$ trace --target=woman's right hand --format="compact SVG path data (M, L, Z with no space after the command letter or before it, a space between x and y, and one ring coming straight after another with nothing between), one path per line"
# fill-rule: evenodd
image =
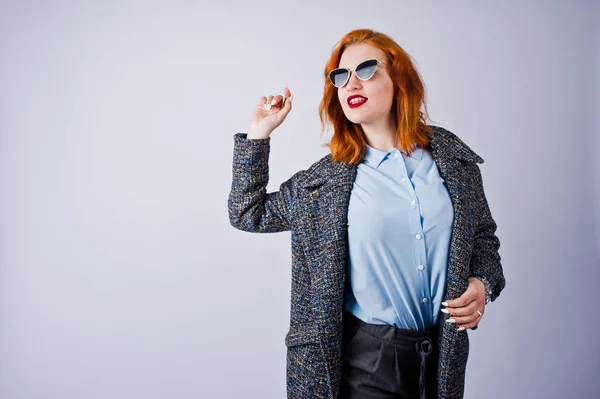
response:
M285 87L284 96L279 95L266 97L262 96L259 100L251 118L250 125L247 136L248 139L252 139L267 138L276 128L282 124L292 107L292 96L289 89Z

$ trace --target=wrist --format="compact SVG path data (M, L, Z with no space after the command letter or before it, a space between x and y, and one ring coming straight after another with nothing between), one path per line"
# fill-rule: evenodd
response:
M485 290L486 295L485 304L488 304L490 300L492 293L491 286L487 279L485 277L479 276L474 276L477 278L483 283Z
M272 132L268 132L260 131L257 129L251 127L248 131L247 134L247 139L264 139L269 137L271 133Z
M491 287L488 281L484 277L477 275L471 275L469 278L470 283L474 279L478 280L481 284L485 293L485 304L486 304L490 301L491 295Z

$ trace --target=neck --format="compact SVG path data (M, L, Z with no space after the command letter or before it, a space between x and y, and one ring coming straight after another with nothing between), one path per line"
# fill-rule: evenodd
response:
M360 124L365 135L365 138L368 145L376 149L383 151L391 151L396 146L395 139L397 124L391 114L390 117L386 119L381 119L372 123L366 123Z

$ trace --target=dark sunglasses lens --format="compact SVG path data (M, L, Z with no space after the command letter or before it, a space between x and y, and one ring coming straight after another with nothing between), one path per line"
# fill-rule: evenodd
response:
M335 87L340 87L344 85L348 77L348 71L344 69L335 69L337 70L333 70L330 74L329 77L332 83Z
M377 60L367 60L358 65L356 69L356 73L359 78L363 80L367 80L371 78L374 74L376 70L378 64Z

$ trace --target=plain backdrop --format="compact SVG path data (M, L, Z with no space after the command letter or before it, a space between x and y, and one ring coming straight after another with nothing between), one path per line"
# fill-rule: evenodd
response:
M481 166L488 201L497 224L507 288L487 309L478 331L469 331L471 350L466 373L465 398L595 398L600 396L598 321L600 262L600 131L600 4L593 1L424 1L236 1L0 1L0 399L285 398L286 334L288 330L291 268L290 233L254 234L236 230L228 223L227 200L231 186L234 134L247 129L252 110L261 95L280 94L287 85L294 94L294 108L285 123L272 134L269 191L325 155L329 131L322 135L317 111L324 84L323 69L335 43L351 29L370 28L389 34L413 57L426 86L431 122L455 133L486 161Z

